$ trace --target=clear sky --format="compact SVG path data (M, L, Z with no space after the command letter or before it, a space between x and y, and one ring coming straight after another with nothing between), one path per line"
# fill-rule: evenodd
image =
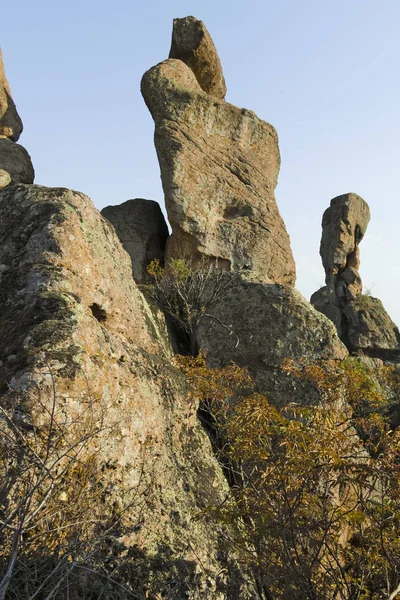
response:
M307 298L325 282L319 254L321 216L333 196L352 191L362 196L371 206L372 220L361 246L361 273L365 288L371 288L372 295L380 297L393 319L400 325L400 168L400 87L399 76L400 50L400 0L258 0L246 2L235 0L170 1L103 0L14 0L1 7L2 29L0 43L12 92L25 126L20 141L32 155L38 184L67 187L87 193L99 209L139 196L164 203L153 139L153 123L140 94L140 78L148 68L168 57L173 18L191 14L204 21L213 38L221 59L228 88L227 101L250 109L275 126L279 134L282 164L276 195L278 204L290 235L298 272L297 287Z

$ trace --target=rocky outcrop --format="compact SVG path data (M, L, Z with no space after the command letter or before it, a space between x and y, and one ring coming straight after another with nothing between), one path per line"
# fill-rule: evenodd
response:
M338 338L335 328L331 322L317 311L292 287L275 284L263 284L237 279L226 287L216 303L208 311L210 317L202 321L198 333L198 346L207 353L207 359L212 366L221 366L233 362L249 369L256 381L260 390L277 406L282 406L292 402L308 404L312 402L307 385L302 392L302 385L281 372L282 360L287 359L317 361L341 360L349 354Z
M386 312L380 300L363 294L361 278L358 270L360 265L359 245L365 234L370 218L370 211L367 203L358 195L351 193L334 198L323 216L320 252L326 276L326 285L312 295L311 302L315 308L333 321L342 340L352 353L364 353L370 356L385 359L400 357L400 336L399 331Z
M260 280L295 285L295 267L288 235L277 207L274 194L280 165L280 157L276 130L247 109L240 109L205 91L197 70L201 63L170 58L149 70L142 79L142 93L155 122L155 143L159 161L167 211L172 230L167 246L167 256L216 257L224 270L251 271ZM202 32L207 41L202 24L191 18L176 24L172 47L190 47L183 32ZM211 53L214 57L211 61L215 72L216 56ZM178 55L183 57L183 50L179 50ZM206 41L205 48L212 46Z
M159 205L156 201L141 199L135 199L127 201L120 205L107 206L101 211L103 216L112 224L123 246L131 258L133 277L137 283L145 283L148 279L147 267L152 260L157 259L163 264L165 247L168 236L168 228Z
M5 73L1 50L0 51L0 190L13 183L33 183L34 179L34 171L30 157L27 151L22 146L15 143L19 138L22 132L23 127L14 102L11 96L10 88Z
M198 82L203 91L211 95L223 100L226 94L226 86L219 57L212 39L203 22L198 20L195 17L189 16L188 17L174 20L171 47L168 58L179 59L188 65L195 75Z
M31 430L45 434L50 422L67 431L71 445L78 425L90 419L92 436L79 455L79 465L90 459L91 479L88 484L97 499L88 506L99 512L95 546L85 541L95 554L98 568L105 559L114 579L128 586L139 597L194 598L199 599L256 598L222 541L228 535L223 526L209 527L206 507L224 502L228 489L207 437L196 420L197 407L187 395L183 379L170 362L171 353L163 321L153 314L132 279L129 256L123 249L113 229L83 194L64 189L15 184L0 192L0 218L1 330L0 370L2 415L18 415L19 422L35 423ZM57 486L49 492L46 502L56 501L62 514L62 502L74 503L74 488ZM70 598L90 598L93 590L88 579L85 592L69 586ZM112 521L118 524L111 530Z

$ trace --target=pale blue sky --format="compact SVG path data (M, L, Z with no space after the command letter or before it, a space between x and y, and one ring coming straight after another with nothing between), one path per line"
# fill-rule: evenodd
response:
M297 288L307 297L325 282L319 254L321 216L333 196L350 191L360 194L370 204L372 220L361 248L361 273L365 287L382 300L392 317L400 325L400 179L400 119L399 114L400 0L258 0L246 3L235 0L178 1L76 0L14 0L1 7L2 31L0 41L12 92L26 127L20 141L32 155L38 184L69 187L88 194L98 208L139 196L163 202L158 164L153 144L153 123L140 94L140 79L145 70L168 56L173 18L191 14L204 21L213 38L221 58L228 88L227 101L250 109L277 127L283 164L275 196L289 232L298 270Z

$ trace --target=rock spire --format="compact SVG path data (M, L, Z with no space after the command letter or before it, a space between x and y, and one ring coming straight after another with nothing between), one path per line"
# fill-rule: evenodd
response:
M238 108L224 101L225 87L221 66L213 43L203 23L192 17L175 20L170 57L146 72L142 80L142 94L155 122L155 143L159 161L167 211L173 233L167 243L166 257L185 255L217 259L222 269L240 271L251 271L258 280L295 285L295 266L288 235L278 209L274 194L280 166L280 157L277 133L273 127L259 118L250 110Z
M365 234L370 218L369 205L357 194L349 193L332 199L330 205L323 215L320 253L325 271L326 286L314 293L310 300L314 307L333 321L340 337L351 352L367 354L371 356L386 359L396 358L400 352L400 335L398 329L385 310L380 300L362 293L362 283L359 271L360 262L359 245Z
M1 49L0 50L0 190L12 183L33 183L34 177L34 171L30 157L27 151L20 145L16 143L22 133L23 125L11 95L10 87L6 77Z

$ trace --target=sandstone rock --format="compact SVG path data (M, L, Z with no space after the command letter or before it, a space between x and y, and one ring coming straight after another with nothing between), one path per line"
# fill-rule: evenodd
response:
M188 396L183 379L169 361L171 354L164 325L156 320L131 277L131 264L112 227L83 194L64 189L18 184L0 191L0 333L1 337L0 356L1 407L6 411L14 407L19 420L46 432L55 397L54 419L72 435L79 422L89 416L97 433L86 449L97 478L94 489L102 496L96 509L101 511L97 535L117 517L118 526L107 538L107 566L112 556L111 573L141 596L187 598L187 589L198 600L223 600L228 597L246 599L258 597L240 572L240 566L221 547L220 540L230 536L223 526L210 527L202 514L208 506L222 503L229 491L208 439L197 419L197 406ZM85 594L71 588L71 599L93 597L92 587ZM79 457L84 465L86 454L82 451ZM59 500L69 499L64 491Z
M8 174L10 179L9 183L15 184L16 183L33 183L34 179L34 169L29 155L24 147L6 138L0 138L0 170L3 171L2 182L8 181L8 177L4 173Z
M226 86L220 61L215 47L211 37L203 23L192 16L174 20L171 46L169 58L179 59L188 65L195 75L199 84L203 91L224 100L226 93Z
M5 137L14 141L18 140L22 132L23 128L22 122L19 116L14 102L11 96L11 91L5 73L1 49L0 50L0 138Z
M236 279L226 288L216 304L209 310L211 318L202 321L198 334L198 346L206 351L208 360L212 366L220 366L233 361L241 366L248 367L256 380L261 391L267 394L270 400L279 406L294 402L311 403L312 399L301 391L301 385L283 374L280 369L283 359L305 359L310 361L344 359L348 354L346 349L337 336L336 329L330 321L318 312L292 287L275 284L263 284Z
M108 206L101 211L104 217L112 223L123 246L130 256L132 261L132 270L135 281L139 283L145 283L148 278L147 267L152 260L157 259L163 264L165 246L168 236L168 228L161 210L157 202L150 200L134 199L117 206Z
M148 71L142 79L142 93L155 122L155 143L159 160L167 210L172 232L167 244L167 257L185 255L218 258L220 266L227 270L251 270L261 281L273 281L291 285L295 284L295 268L288 235L277 207L274 195L280 164L278 141L275 129L248 110L238 108L204 92L190 68L180 60L168 59Z

